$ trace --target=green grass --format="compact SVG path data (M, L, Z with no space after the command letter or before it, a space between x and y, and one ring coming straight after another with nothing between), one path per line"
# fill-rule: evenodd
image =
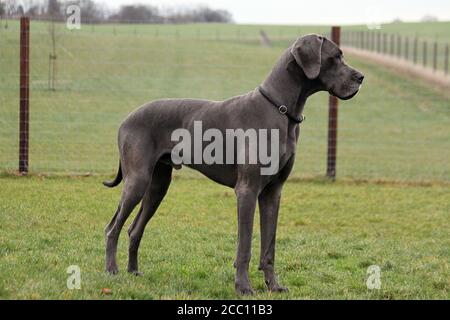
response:
M48 57L50 46L46 23L31 22L31 80L30 169L34 172L69 173L84 173L88 172L108 174L115 172L117 164L116 132L121 121L128 113L147 101L165 97L194 97L220 100L252 90L262 82L281 53L287 47L287 40L271 48L263 48L255 38L260 26L216 25L121 25L83 26L81 30L69 32L61 26L58 35L58 84L55 93L47 89ZM349 56L348 60L367 75L365 84L359 95L352 100L340 103L337 175L342 178L377 179L416 181L450 181L450 103L447 94L425 87L422 83ZM0 170L5 171L16 170L18 159L18 40L17 23L10 21L8 30L0 30L0 146ZM293 173L297 178L324 175L326 164L327 110L328 94L322 93L311 98L306 109L307 120L302 126L297 163ZM280 39L314 31L323 33L328 27L274 27L268 27L269 33L280 34ZM239 39L234 36L239 32L243 36Z
M259 235L256 222L250 278L258 292L255 298L420 299L450 298L449 240L450 124L449 95L397 74L349 56L349 61L366 74L365 87L353 100L341 102L339 111L338 182L330 183L314 179L306 182L303 178L324 175L326 162L327 94L319 94L311 98L306 109L307 120L302 126L298 157L291 179L284 189L277 244L277 265L281 282L291 288L288 295L271 295L265 291L261 273L257 270ZM0 299L48 298L67 299L93 298L108 299L236 298L233 287L236 228L234 191L200 178L192 170L179 171L167 197L146 231L140 251L140 266L145 275L140 279L125 273L127 247L126 226L119 243L119 266L122 272L115 278L103 273L104 240L103 229L112 216L119 197L120 188L109 190L101 186L102 177L14 177L3 173L0 179ZM264 78L289 42L300 35L312 32L325 33L330 27L210 25L84 25L80 31L58 30L58 84L55 93L47 90L48 55L50 46L46 23L31 22L31 120L30 163L32 172L113 174L117 165L116 132L121 120L132 110L148 100L166 97L192 97L222 99L254 89ZM18 23L10 21L7 30L0 29L0 171L16 170L18 159ZM449 23L384 25L383 30L408 34L415 32L430 39L439 33L439 39L449 38ZM67 266L76 264L82 268L82 290L66 290ZM382 268L381 291L366 289L367 267L373 264ZM360 183L361 179L378 180L431 181L426 185L410 183ZM262 27L273 40L275 47L260 47L258 34ZM112 296L102 296L101 288L111 288ZM362 26L350 26L343 29L361 30Z
M201 23L195 24L175 24L169 25L147 24L82 24L81 29L72 31L60 26L59 32L67 34L73 33L109 35L130 35L159 37L163 38L172 37L199 39L224 40L259 40L260 29L266 31L270 38L274 40L293 40L301 34L312 33L330 33L330 25L257 25ZM417 36L424 39L437 40L444 42L450 42L450 21L443 22L421 22L385 23L381 24L381 31L391 34L398 34L412 37ZM367 31L368 27L365 25L342 25L342 31ZM45 22L38 22L34 21L34 28L35 32L44 33L48 33L48 24ZM8 23L8 30L18 31L18 24L14 21L9 20ZM0 32L6 32L3 28Z
M163 204L147 228L140 250L140 267L144 274L143 278L126 274L127 246L126 228L134 216L130 217L119 241L118 261L121 272L114 278L103 273L104 244L103 229L112 216L119 196L120 188L109 190L100 185L101 177L76 178L20 177L2 176L0 184L0 299L111 299L197 299L201 298L218 299L236 298L233 282L234 270L232 266L236 248L236 222L234 191L209 181L176 177ZM277 242L277 268L281 282L290 288L289 295L270 294L265 291L261 272L257 270L259 247L258 217L256 220L250 276L257 293L255 298L286 299L450 299L449 238L450 204L448 200L448 186L436 185L426 187L402 184L373 184L346 182L303 181L287 183L283 194ZM371 265L379 265L381 269L381 290L368 290L365 285L367 268ZM66 285L68 265L78 265L81 269L82 290L67 290ZM111 288L112 296L102 296L102 288Z

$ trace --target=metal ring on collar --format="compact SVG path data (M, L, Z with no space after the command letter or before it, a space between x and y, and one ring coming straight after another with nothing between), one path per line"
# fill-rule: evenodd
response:
M286 106L284 105L282 105L278 108L280 113L282 114L286 114L286 113L288 110Z

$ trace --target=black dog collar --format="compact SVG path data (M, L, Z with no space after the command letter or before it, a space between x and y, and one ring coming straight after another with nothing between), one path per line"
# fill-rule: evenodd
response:
M284 105L281 105L275 102L261 86L257 88L262 95L262 96L278 109L281 114L285 115L292 121L298 124L302 123L305 119L305 116L301 115L300 114L300 118L297 118L293 116L288 113L288 107Z

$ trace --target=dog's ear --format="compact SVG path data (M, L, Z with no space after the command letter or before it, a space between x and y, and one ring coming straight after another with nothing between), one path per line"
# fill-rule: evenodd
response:
M317 78L320 72L321 66L321 56L322 46L324 39L323 37L315 34L311 34L300 38L295 42L291 48L291 53L294 57L297 63L302 69L305 74L309 79L313 79Z

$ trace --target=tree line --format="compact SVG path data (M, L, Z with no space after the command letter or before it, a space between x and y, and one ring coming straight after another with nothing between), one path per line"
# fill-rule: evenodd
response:
M57 0L35 1L5 0L7 1L0 1L0 18L5 19L26 15L33 19L57 21L63 21L67 15L65 11L68 6L74 4L80 6L81 16L81 21L85 23L104 23L108 22L121 23L206 23L214 22L221 23L229 23L233 21L232 16L228 11L220 9L213 9L204 5L192 7L174 7L166 9L161 9L156 6L139 4L123 5L118 10L112 10L106 5L98 3L92 0L64 1Z

